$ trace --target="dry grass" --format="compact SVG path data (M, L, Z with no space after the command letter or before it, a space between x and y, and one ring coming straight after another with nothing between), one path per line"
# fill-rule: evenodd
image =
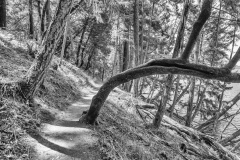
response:
M107 103L100 115L100 126L98 129L100 136L99 141L101 149L103 153L103 159L112 159L116 160L121 159L144 160L155 159L173 159L177 157L181 157L181 155L178 151L177 147L173 144L167 142L166 139L173 139L168 133L164 131L164 129L157 131L153 131L146 128L141 121L136 120L135 116L126 112L125 110L118 107L113 104Z
M21 140L25 135L25 130L37 131L37 129L39 126L39 122L37 119L37 114L34 110L33 108L30 108L24 104L19 103L14 100L9 98L7 99L2 98L0 102L0 141L1 139L0 148L0 159L29 159L32 157L29 157L30 147Z

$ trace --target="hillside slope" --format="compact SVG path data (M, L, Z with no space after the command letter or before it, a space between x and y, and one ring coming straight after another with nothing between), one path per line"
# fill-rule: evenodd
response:
M148 110L137 108L136 107L146 103L136 99L129 93L123 91L117 88L113 90L104 106L98 119L99 126L87 126L79 125L77 122L83 111L87 110L91 101L92 96L96 93L102 83L95 81L80 69L69 63L64 61L63 65L55 71L59 58L55 57L47 77L35 97L36 107L29 110L26 105L19 102L12 97L1 97L0 114L1 112L1 106L5 106L6 111L10 116L9 107L14 113L13 118L23 116L20 104L24 109L24 118L16 118L14 122L7 121L7 117L1 117L1 121L5 121L4 127L1 122L1 141L5 137L9 136L8 132L4 133L7 125L10 132L16 134L14 141L21 149L17 152L11 142L6 140L0 144L1 150L0 159L31 159L35 160L60 159L113 159L158 160L192 160L211 159L234 160L240 159L235 155L209 137L190 128L183 126L176 122L165 116L164 121L159 130L155 130L148 127L153 117L155 110ZM19 80L25 74L33 59L29 55L26 44L17 41L15 36L1 30L0 37L0 83ZM14 128L10 124L18 123L18 127ZM25 127L19 128L23 123ZM10 151L8 146L14 148ZM143 122L141 117L145 117ZM17 134L21 132L21 136Z

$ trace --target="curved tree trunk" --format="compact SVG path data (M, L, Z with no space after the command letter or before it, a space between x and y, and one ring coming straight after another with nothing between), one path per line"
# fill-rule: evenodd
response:
M105 83L103 85L99 90L97 94L93 97L91 105L89 110L86 115L83 116L80 120L80 122L84 122L92 124L94 123L98 115L100 110L103 105L109 94L113 89L119 85L127 82L131 80L146 76L157 74L174 74L189 75L207 79L216 79L221 81L232 82L240 82L240 74L236 73L232 73L226 68L220 68L210 67L202 65L188 63L184 61L176 59L165 59L163 60L154 60L149 62L145 64L128 70L112 77Z

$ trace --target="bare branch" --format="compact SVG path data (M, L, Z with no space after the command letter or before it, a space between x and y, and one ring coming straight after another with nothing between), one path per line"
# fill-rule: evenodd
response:
M225 67L226 68L230 70L232 70L235 66L239 60L240 58L240 47L239 47L236 53L233 57Z
M195 43L200 32L203 26L207 20L210 16L211 15L211 11L213 0L205 0L203 3L201 11L199 16L196 22L194 23L193 28L187 43L186 48L185 48L183 53L181 57L182 60L187 61L188 61L190 55Z

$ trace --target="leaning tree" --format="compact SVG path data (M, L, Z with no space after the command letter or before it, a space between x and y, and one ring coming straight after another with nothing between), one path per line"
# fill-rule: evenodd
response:
M177 74L194 76L206 79L214 79L226 82L240 83L240 74L231 72L234 67L240 58L240 47L237 51L233 58L225 66L220 68L212 67L204 65L192 63L189 62L189 58L192 52L193 48L201 30L211 14L213 0L204 0L202 6L201 11L198 17L193 26L192 30L185 48L180 58L166 59L152 60L146 63L131 69L127 70L112 77L105 83L101 87L98 92L93 98L91 103L90 108L86 114L82 115L79 121L80 123L84 123L93 124L96 120L102 107L108 96L113 89L119 85L127 82L131 80L139 78L156 74ZM154 127L158 128L162 120L165 109L160 108L157 112L153 123Z
M30 68L26 74L23 79L17 82L5 83L0 83L0 93L4 93L4 94L9 96L16 95L16 94L27 102L32 102L32 100L35 94L46 75L56 50L59 40L62 36L63 35L66 22L68 16L78 8L84 1L85 0L81 0L78 2L73 4L73 0L59 0L59 2L55 12L55 14L46 32L44 37L41 42L37 55Z

